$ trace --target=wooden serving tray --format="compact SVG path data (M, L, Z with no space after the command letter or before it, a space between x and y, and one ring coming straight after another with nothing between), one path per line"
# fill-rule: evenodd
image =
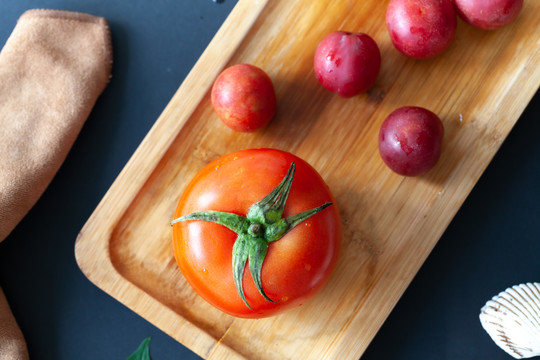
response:
M498 31L481 31L459 21L456 38L450 49L435 59L419 61L406 58L393 48L387 33L384 19L387 1L238 0L237 5L81 231L75 248L78 265L92 282L204 358L213 359L245 358L256 359L356 359L360 357L446 228L540 85L540 1L526 1L517 22ZM326 180L336 198L342 217L344 233L338 266L324 290L302 307L278 316L260 320L237 319L217 311L194 293L179 271L172 253L170 221L178 198L189 180L207 163L228 152L255 147L270 147L290 151L312 164ZM418 178L405 178L390 171L379 158L377 142L380 124L391 111L406 104L428 107L442 118L446 130L441 159L432 171ZM320 39L337 29L369 33L380 45L383 66L375 86L368 93L343 100L320 87L313 74L313 54ZM223 126L212 110L209 94L213 81L223 69L235 63L251 63L264 69L273 80L278 98L278 113L269 126L253 134L236 133Z

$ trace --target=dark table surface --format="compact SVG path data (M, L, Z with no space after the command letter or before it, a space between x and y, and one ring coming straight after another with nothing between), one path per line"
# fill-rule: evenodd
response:
M124 359L148 336L152 337L151 352L153 360L178 359L200 359L196 355L89 282L79 269L74 259L74 243L79 231L234 6L237 1L227 0L221 4L208 0L163 0L159 1L69 0L8 0L0 2L0 43L4 44L21 13L30 8L51 8L79 11L106 17L110 22L114 51L113 78L97 103L61 169L39 201L13 232L0 246L0 282L27 341L31 359L73 360L98 359ZM482 328L478 319L479 310L488 299L511 285L540 280L540 98L537 93L423 266L361 359L508 359L512 358L496 346Z

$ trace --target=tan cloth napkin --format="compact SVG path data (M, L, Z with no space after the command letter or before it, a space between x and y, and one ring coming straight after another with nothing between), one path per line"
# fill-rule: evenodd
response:
M24 338L16 322L11 313L11 311L1 288L0 289L0 360L24 360L28 359L28 355Z
M60 167L97 99L109 81L112 61L111 40L107 21L103 18L80 13L54 10L29 10L22 15L0 53L0 242L4 240L40 197ZM3 295L0 290L0 360L27 359L24 340L18 329Z

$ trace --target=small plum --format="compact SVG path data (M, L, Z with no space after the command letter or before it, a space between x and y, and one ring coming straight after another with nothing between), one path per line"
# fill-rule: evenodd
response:
M457 26L457 17L453 6L450 0L390 0L386 13L386 23L392 43L398 51L409 57L417 59L424 59L433 57L440 54L449 47L454 38Z
M509 24L515 20L519 14L523 4L523 0L454 0L454 4L457 14L465 21L478 28L486 30L494 30L500 28Z
M240 132L252 132L268 124L275 114L276 108L276 97L271 79L263 70L255 66L248 64L238 64L227 68L218 76L213 85L211 92L211 102L215 112L225 125L234 130Z
M418 176L428 171L436 165L441 153L441 148L444 132L443 124L437 115L427 109L419 107L408 106L402 107L394 111L386 118L381 127L379 135L379 151L382 158L388 167L398 174L406 176Z
M337 31L329 34L320 42L316 50L314 58L314 69L316 77L320 84L328 90L337 94L342 97L346 98L354 96L366 91L373 85L377 78L381 64L381 55L377 44L369 35L362 33L354 33L341 31Z

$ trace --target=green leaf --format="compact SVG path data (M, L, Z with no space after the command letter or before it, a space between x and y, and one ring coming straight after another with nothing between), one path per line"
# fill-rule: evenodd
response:
M222 225L239 234L247 231L249 226L249 222L246 217L231 213L216 211L210 211L203 211L190 214L181 217L174 220L170 223L172 225L176 223L181 221L196 220L206 221L211 222Z
M273 224L281 218L292 184L295 173L296 166L294 162L292 162L284 179L265 197L256 203L252 205L248 211L247 218L252 222L258 222L267 225Z
M249 244L248 249L248 258L249 268L253 279L259 292L267 301L274 302L264 291L262 286L261 275L262 266L267 253L268 247L268 243L265 239L259 238L252 238Z
M320 212L329 206L333 205L333 203L328 202L318 207L295 215L292 215L286 218L283 218L277 222L267 227L266 232L266 238L268 242L270 242L278 240L282 237L289 231L312 216Z
M148 338L144 339L140 345L134 353L129 356L126 360L151 360L149 349L149 346L151 338L147 337Z
M233 272L233 277L237 291L240 296L247 307L251 310L253 310L247 301L243 288L243 276L249 252L248 247L249 235L241 234L237 238L233 246L232 262Z

